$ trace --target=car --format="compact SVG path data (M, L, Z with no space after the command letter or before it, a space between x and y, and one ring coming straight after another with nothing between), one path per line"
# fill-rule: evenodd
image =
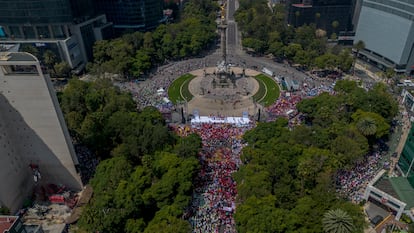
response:
M375 217L371 219L371 223L375 226L376 226L384 220L384 218L382 216L378 215L375 216Z

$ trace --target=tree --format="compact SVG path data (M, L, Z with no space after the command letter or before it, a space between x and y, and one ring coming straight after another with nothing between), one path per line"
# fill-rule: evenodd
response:
M315 20L316 26L318 29L319 25L319 20L321 16L322 15L318 12L316 13L315 14Z
M328 233L350 233L354 232L355 227L351 218L348 213L340 209L334 209L336 210L331 210L324 214L322 221L323 227L325 232Z
M309 46L315 41L316 37L315 31L316 29L313 25L307 26L309 25L304 25L295 29L295 37L293 41L293 42L301 45L301 47L305 50L310 48Z
M155 232L164 233L186 233L191 232L191 226L189 222L179 217L173 215L175 214L170 210L174 207L170 206L164 208L157 212L154 218L149 222L147 227L144 232L145 233L151 233Z
M389 133L390 126L382 116L376 113L372 112L365 112L359 109L354 113L352 114L352 118L359 132L365 136L370 137L368 136L373 136L377 138L381 138Z
M385 72L387 78L390 79L394 77L396 73L394 69L390 68L387 68Z
M271 194L272 185L270 175L264 168L258 165L254 164L249 164L240 169L235 176L236 181L239 185L237 186L238 194L238 199L242 201L246 200L248 197L253 196L260 198Z
M295 20L296 18L295 22L295 26L298 27L299 25L299 21L298 23L299 19L300 15L301 15L299 11L296 11L295 14Z
M330 37L331 40L337 40L337 34L334 32L333 32Z
M202 142L200 137L196 134L192 134L185 137L183 137L179 139L174 149L178 155L182 156L183 157L192 157L196 156L199 151L199 148L201 148Z
M352 66L353 60L350 49L342 49L338 56L339 68L344 72L349 72Z
M237 228L237 232L243 233L252 232L286 232L288 226L284 223L289 219L286 217L288 214L287 210L275 208L276 197L271 195L260 198L253 196L246 200L245 203L239 206L235 215L236 224Z
M328 69L332 70L338 67L339 65L339 59L337 55L330 53L326 53L322 55L315 58L315 66L320 69Z
M123 228L123 224L126 212L119 209L114 205L115 191L117 190L118 186L122 180L126 180L130 175L132 171L132 167L126 159L121 157L118 157L103 161L97 166L95 177L91 180L91 184L94 190L94 195L92 200L84 208L81 216L79 220L79 226L89 232L99 231L106 232L121 232L118 230Z
M141 49L139 50L138 50L133 61L131 69L133 71L131 71L134 77L138 77L140 76L147 71L148 71L151 66L151 58L150 56L145 50Z
M376 83L372 89L368 91L367 96L365 101L365 105L361 104L363 106L359 107L365 111L369 111L377 113L390 122L392 119L398 112L398 104L394 97L388 92L388 86L383 83Z
M339 23L336 19L335 21L333 21L331 26L332 26L334 33L336 33L336 29L339 27Z
M22 53L23 52L26 52L31 54L33 55L39 59L39 51L35 46L27 44L23 44L21 48Z
M289 59L293 59L298 51L299 51L303 50L301 45L296 43L292 43L288 45L289 46L284 47L284 53L285 57Z
M43 55L43 59L45 64L48 68L48 69L52 69L55 74L56 74L56 70L55 70L54 66L57 61L57 57L56 57L55 53L50 50L46 50Z
M3 215L10 215L10 211L7 207L1 206L0 209L0 214Z
M63 62L58 63L54 65L54 69L56 73L56 76L59 77L68 78L70 74L71 68L67 62L63 61Z
M331 141L330 146L331 151L334 155L330 161L331 167L335 169L344 168L348 168L354 165L355 162L361 160L366 153L367 153L369 148L368 141L360 132L352 128L349 128L340 133L335 139Z
M244 47L251 48L256 52L259 53L263 53L266 49L266 43L261 40L253 38L243 38L242 40L242 44Z
M353 76L355 76L355 70L356 60L358 57L361 50L365 49L365 43L361 40L357 41L353 46L353 50L354 48L356 52L353 54L355 54L353 64Z
M315 181L316 177L323 169L326 164L326 160L332 157L330 150L323 150L315 147L311 147L304 150L303 153L298 160L297 170L299 177L301 180L302 191L303 193L305 188L312 189L315 185Z
M357 127L360 132L365 136L370 136L375 135L376 131L377 133L377 128L376 123L374 119L370 117L364 117L360 119L359 120L356 124Z

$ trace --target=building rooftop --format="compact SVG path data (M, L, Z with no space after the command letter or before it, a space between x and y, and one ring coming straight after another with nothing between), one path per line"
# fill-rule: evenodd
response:
M407 204L408 205L404 208L406 209L410 209L414 207L414 189L407 178L405 177L390 177L382 176L373 186L377 188L396 198L401 201Z
M304 8L310 8L313 6L309 4L292 4L293 7Z
M389 179L389 177L383 176L376 182L375 182L373 186L390 195L398 199L399 197L397 193L393 188L393 187Z
M17 219L19 217L11 216L0 216L0 232L2 233L8 231L12 226Z
M399 197L399 199L407 204L406 209L411 209L414 205L414 189L411 185L406 177L391 177L393 178L389 178L392 186Z
M14 53L16 52L0 52L0 61L31 61L36 62L37 60L34 56L28 53L20 52Z

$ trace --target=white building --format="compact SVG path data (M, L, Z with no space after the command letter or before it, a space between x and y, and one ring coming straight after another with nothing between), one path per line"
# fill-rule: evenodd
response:
M367 60L378 65L381 69L392 68L397 72L410 74L414 74L414 1L410 0L363 0L357 26L354 43L360 40L365 43L366 49L359 54Z
M59 104L49 77L43 75L38 59L29 53L0 53L0 181L0 205L6 206L13 212L20 208L24 200L31 195L34 186L51 183L56 184L62 184L73 190L80 190L82 186L80 178L75 168L78 162Z

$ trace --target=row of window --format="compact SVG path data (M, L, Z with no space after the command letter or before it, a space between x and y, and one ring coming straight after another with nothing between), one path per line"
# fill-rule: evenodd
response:
M392 201L388 200L387 199L387 203L388 203L395 208L398 209L400 208L400 206ZM371 189L371 194L376 197L380 199L384 198L382 197L384 196L377 194L375 191L374 193Z
M411 0L385 0L388 2L392 1L393 2L400 2L410 4L408 5L413 5L413 1ZM371 1L383 3L383 0L368 0Z
M364 2L363 5L364 6L375 9L385 12L405 18L409 20L414 20L414 12L411 14L403 11L407 10L405 9L399 9L393 8L378 4L379 3L368 2ZM381 0L376 0L379 1ZM385 1L387 0L383 0ZM407 7L406 5L405 7Z
M22 26L24 27L16 26L6 26L8 29L9 33L8 37L20 38L35 39L39 39L36 37L43 38L50 38L61 39L66 38L65 32L64 25L51 25L51 26L50 30L48 26Z

